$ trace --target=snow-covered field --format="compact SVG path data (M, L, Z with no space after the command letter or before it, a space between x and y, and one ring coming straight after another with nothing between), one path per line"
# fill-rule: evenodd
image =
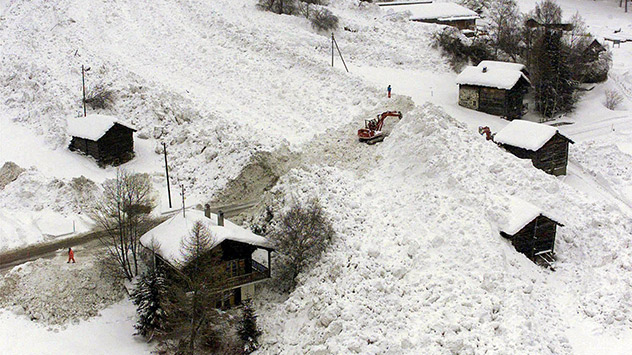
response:
M475 130L483 124L497 131L508 123L500 118L457 106L456 75L429 43L436 26L409 22L353 0L332 0L331 8L341 21L336 37L351 73L347 74L338 58L331 69L329 35L316 33L305 19L256 11L255 0L93 1L88 8L82 0L30 1L0 1L0 165L12 160L27 171L0 191L0 250L45 240L45 234L64 234L74 220L77 229L91 227L84 211L92 189L75 188L80 175L97 184L115 175L116 168L99 169L91 159L69 152L66 119L81 112L81 64L88 66L87 85L103 82L115 90L117 99L112 109L99 112L119 116L140 128L135 140L136 158L123 166L130 170L151 173L157 186L163 185L161 143L167 143L174 187L184 183L196 203L209 200L250 164L255 153L288 150L298 155L272 192L277 196L318 196L339 232L331 251L301 278L301 286L284 301L259 305L263 353L426 353L625 354L632 346L632 235L631 176L632 43L613 49L614 65L610 79L586 94L575 112L557 121L573 123L559 128L578 142L571 147L570 175L560 178L549 176L487 142ZM133 307L124 301L103 311L102 315L54 333L6 310L0 310L0 353L58 353L72 345L80 353L122 353L137 354L151 350L132 338ZM554 274L529 262L498 234L498 228L507 218L508 196L516 196L541 208L564 223L557 237L558 268ZM632 34L632 18L611 1L559 0L567 17L579 10L596 36L604 36L619 28ZM358 145L353 135L364 119L386 110L402 110L405 119L386 123L391 135L378 146ZM617 88L626 98L616 112L603 108L604 90ZM100 342L84 343L82 334L101 334ZM395 98L387 101L384 88L391 84ZM534 0L520 0L522 10L533 8Z

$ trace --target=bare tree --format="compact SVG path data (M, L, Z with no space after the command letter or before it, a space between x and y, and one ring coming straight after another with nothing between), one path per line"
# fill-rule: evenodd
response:
M297 12L297 0L259 0L257 5L260 9L273 12L277 14L285 14L292 15Z
M604 102L605 107L609 109L610 110L615 110L618 106L623 100L623 98L617 90L611 89L605 91L605 104Z
M487 28L488 33L495 51L495 57L498 58L499 54L499 50L503 52L510 57L515 62L519 54L520 32L520 16L518 7L515 0L491 0L488 4L488 13L487 17L489 21Z
M310 200L304 204L296 203L282 216L269 235L276 241L277 250L281 255L284 262L282 267L284 275L283 279L287 281L289 290L296 286L296 277L311 263L315 262L326 249L335 234L331 224L317 200Z
M133 174L119 168L116 178L106 180L103 184L103 194L100 200L96 202L90 214L94 221L103 231L98 239L106 246L109 253L119 267L123 275L130 281L138 274L139 254L139 238L146 230L149 223L149 214L154 206L154 200L152 194L152 187L149 175L145 174Z

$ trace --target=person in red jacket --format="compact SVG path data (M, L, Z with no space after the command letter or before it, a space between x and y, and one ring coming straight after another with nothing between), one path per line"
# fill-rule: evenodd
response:
M68 254L68 259L67 263L70 263L71 259L73 264L74 262L75 264L74 254L73 250L70 248L69 247Z

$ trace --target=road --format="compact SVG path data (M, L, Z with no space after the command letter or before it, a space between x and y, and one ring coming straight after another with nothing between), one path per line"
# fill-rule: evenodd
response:
M41 258L53 258L59 253L64 253L68 247L72 247L78 257L82 250L89 248L96 248L103 247L98 238L105 235L105 231L92 231L67 238L51 240L47 242L31 245L21 248L13 249L4 253L0 253L0 275L3 275L14 267L23 263L35 260ZM250 202L239 204L218 206L213 209L224 211L226 219L236 216L242 212L255 206L257 202ZM169 214L161 216L152 222L152 227L162 222L175 213L179 213L179 211L175 211Z

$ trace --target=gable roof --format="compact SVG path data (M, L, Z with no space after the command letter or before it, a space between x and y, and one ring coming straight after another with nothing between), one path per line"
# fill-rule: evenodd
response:
M554 136L559 133L558 129L548 125L522 120L514 120L497 133L494 137L494 141L497 143L509 145L533 151L537 151L549 141ZM573 141L563 135L561 135L572 143Z
M461 20L476 19L480 17L476 12L455 3L448 2L440 3L428 2L430 3L399 3L387 5L387 4L381 6L386 9L391 10L397 13L409 12L411 13L410 20L431 20L448 21Z
M95 141L99 139L104 135L117 123L136 132L136 128L130 124L113 116L96 114L92 114L85 117L72 117L67 119L67 130L68 134L74 137L82 138Z
M216 247L226 240L239 242L262 248L272 249L272 244L265 238L235 224L227 220L224 220L224 226L217 226L217 215L211 213L211 218L207 218L202 211L194 210L188 210L184 218L181 212L173 216L144 234L140 239L141 244L146 247L150 247L153 239L158 245L156 252L164 259L175 266L183 261L182 246L182 241L189 236L193 227L196 222L201 221L213 237L214 241L212 248Z
M532 204L514 196L508 196L508 202L507 219L499 225L500 231L510 235L514 235L536 218L541 215L552 220L554 222L560 225L561 224L543 213L541 209Z
M530 85L530 81L521 71L512 69L506 69L498 67L487 67L487 71L483 71L483 67L468 66L456 77L456 83L460 85L470 85L488 87L509 90L513 88L521 79Z

